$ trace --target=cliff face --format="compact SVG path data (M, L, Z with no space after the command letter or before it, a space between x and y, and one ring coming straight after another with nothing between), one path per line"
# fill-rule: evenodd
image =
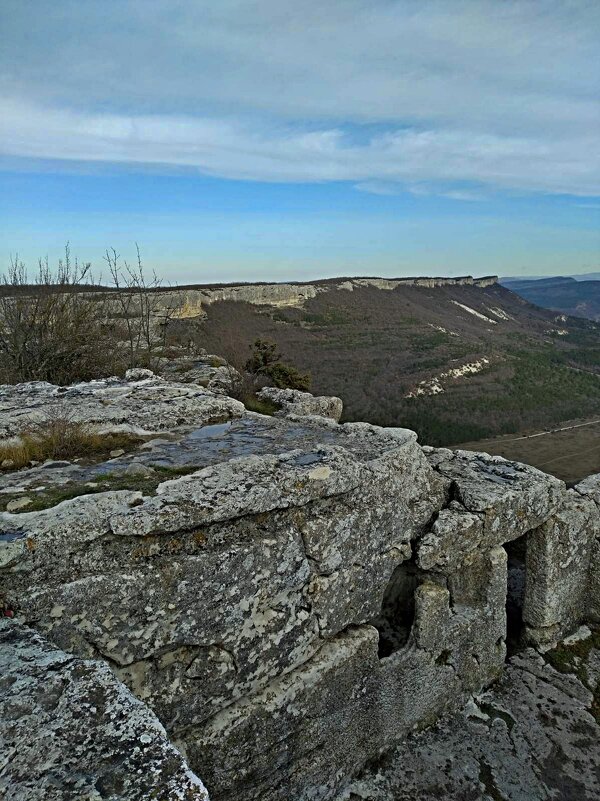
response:
M240 403L200 388L133 374L138 380L96 382L62 391L45 383L0 389L4 431L13 435L51 403L67 404L72 414L110 430L116 426L162 433L135 451L98 464L54 463L0 475L0 490L8 497L24 496L45 509L0 514L0 577L4 606L17 628L36 629L53 648L103 664L155 713L213 799L332 799L360 767L403 740L412 729L428 725L503 674L507 643L547 646L558 641L585 619L600 621L600 477L592 477L573 489L533 468L480 454L420 448L412 431L357 424L337 425L340 402L303 396L279 398L283 411L273 419L247 412ZM106 475L121 486L131 477L132 489L105 490ZM186 475L165 480L165 472L183 468ZM133 477L143 474L149 483L136 490ZM59 503L61 492L78 493L82 495ZM16 781L10 763L0 775ZM23 788L22 799L42 797ZM10 745L17 751L24 731ZM144 797L130 790L122 798Z
M430 288L448 286L474 286L484 288L496 284L499 279L495 276L476 278L465 276L456 278L431 278L425 277L392 279L376 278L367 278L341 279L337 281L317 282L313 284L247 284L216 287L188 288L160 292L165 308L181 307L176 316L181 318L202 316L205 307L219 301L236 301L269 306L300 306L308 299L316 297L320 293L343 289L350 291L356 287L373 287L386 290L392 290L404 286L426 287Z

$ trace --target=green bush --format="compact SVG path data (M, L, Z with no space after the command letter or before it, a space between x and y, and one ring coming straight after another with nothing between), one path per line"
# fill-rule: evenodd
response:
M254 341L252 357L246 363L245 368L250 374L267 378L277 387L283 389L294 389L304 391L308 390L310 383L310 375L302 373L292 366L280 361L281 355L278 351L276 343L266 340L258 339Z

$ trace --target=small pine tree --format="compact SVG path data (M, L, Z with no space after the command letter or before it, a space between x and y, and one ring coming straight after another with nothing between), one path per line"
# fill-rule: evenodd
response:
M258 338L254 343L252 355L245 365L246 370L256 376L263 376L273 382L276 387L283 389L292 389L307 391L310 386L310 375L306 373L301 373L294 367L280 361L282 355L278 351L276 343Z

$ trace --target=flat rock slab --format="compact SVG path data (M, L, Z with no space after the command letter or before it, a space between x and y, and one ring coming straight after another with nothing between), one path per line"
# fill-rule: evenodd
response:
M76 798L91 801L208 801L208 795L200 780L190 771L180 753L169 743L164 729L154 714L122 685L104 663L76 658L56 648L35 632L9 619L0 620L0 797L5 801L71 801Z
M558 650L541 655L531 649L513 658L498 685L471 702L463 712L448 717L434 728L412 737L383 759L379 769L363 775L348 788L338 801L484 801L595 801L600 797L600 735L598 695L600 683L600 649L583 647L583 656L573 647L559 646ZM595 643L600 643L596 632Z

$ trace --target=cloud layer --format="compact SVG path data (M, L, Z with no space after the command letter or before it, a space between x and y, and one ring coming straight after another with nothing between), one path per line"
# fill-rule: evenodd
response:
M458 199L478 199L478 188L590 195L600 195L600 113L598 104L600 4L581 0L485 0L401 2L394 0L303 0L222 0L218 3L186 3L175 0L131 1L3 0L0 12L5 46L0 57L0 154L18 157L195 168L209 175L259 181L353 181L366 191L389 193L403 186L422 192L441 185Z

